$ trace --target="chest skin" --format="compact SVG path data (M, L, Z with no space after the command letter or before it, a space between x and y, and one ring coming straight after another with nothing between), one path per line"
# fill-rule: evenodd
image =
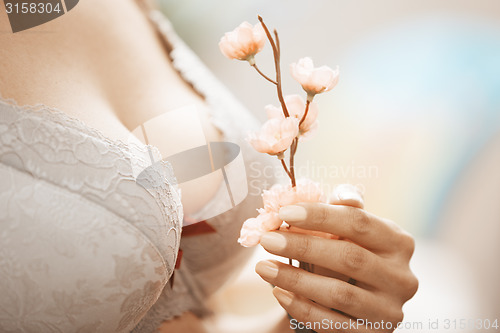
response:
M109 138L126 142L133 130L148 120L169 111L192 105L199 106L200 118L208 141L221 141L222 134L210 123L209 115L202 98L175 71L159 38L145 14L134 0L84 0L68 13L50 22L22 32L12 34L2 2L0 11L0 95L4 98L11 98L21 105L43 104L58 109L100 131ZM212 184L205 184L205 188L183 189L183 202L186 214L200 209L214 195L220 180L214 179ZM164 123L165 133L176 124ZM189 143L190 138L187 134L181 139Z

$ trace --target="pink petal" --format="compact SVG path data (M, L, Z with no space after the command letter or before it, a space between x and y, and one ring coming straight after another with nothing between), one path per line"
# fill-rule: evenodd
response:
M292 63L290 66L291 74L294 79L302 85L304 83L308 80L311 73L303 68L303 67L296 63Z
M314 85L315 89L317 93L323 92L331 83L333 79L333 72L330 70L321 70L315 69L317 70L314 70L311 76L311 85Z
M263 232L261 228L261 222L256 218L251 218L246 220L243 225L240 231L240 236L238 241L242 246L247 247L258 245Z
M284 115L281 109L282 108L278 108L273 105L270 104L265 106L265 109L268 119L279 118L284 118Z
M299 139L302 143L303 142L307 141L314 137L317 132L318 126L318 121L314 121L307 129L308 130L303 131L299 137Z

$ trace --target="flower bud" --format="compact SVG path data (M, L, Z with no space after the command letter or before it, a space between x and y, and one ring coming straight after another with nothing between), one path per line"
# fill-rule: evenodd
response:
M337 85L339 77L339 69L338 67L334 70L327 66L322 66L315 69L312 59L307 57L301 59L296 63L291 63L291 73L294 79L299 82L308 95L308 100L311 100L316 94L329 91Z
M227 58L249 61L251 65L255 64L254 56L263 49L266 41L266 35L262 26L259 22L254 26L247 22L244 22L231 32L227 32L221 39L219 43L219 47L221 51Z

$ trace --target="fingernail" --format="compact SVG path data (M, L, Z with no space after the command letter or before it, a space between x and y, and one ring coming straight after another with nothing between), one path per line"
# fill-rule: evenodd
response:
M363 200L360 194L356 192L352 191L343 191L338 193L338 196L340 200L345 201L350 200L354 200L359 202L363 202Z
M336 186L332 194L340 200L343 201L348 201L352 200L363 203L363 198L358 188L351 184L341 184Z
M260 242L263 247L267 250L272 251L282 251L286 246L286 238L282 235L280 233L274 232L266 232L262 237Z
M293 295L289 292L285 290L278 287L276 287L273 289L273 293L274 295L281 304L285 307L289 306L291 304L293 299Z
M290 206L285 206L280 209L279 212L279 216L281 220L288 221L302 221L306 219L307 217L307 211L304 207L295 205L288 205Z
M258 262L255 268L256 273L258 274L264 278L269 279L273 279L277 277L278 273L278 266L272 262L270 261L260 261L262 262Z

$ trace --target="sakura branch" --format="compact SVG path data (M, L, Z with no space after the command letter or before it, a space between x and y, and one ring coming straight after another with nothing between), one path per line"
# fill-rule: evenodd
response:
M305 57L290 65L291 75L302 87L306 94L306 101L299 95L283 95L280 63L281 49L278 33L275 29L272 34L262 18L258 16L259 23L253 25L245 21L232 31L225 34L219 43L220 50L227 58L246 61L266 80L276 86L277 96L280 106L269 105L265 107L268 119L257 132L250 134L247 140L256 151L278 157L286 174L290 179L290 184L284 185L277 184L263 192L263 198L264 208L258 209L259 215L255 218L251 218L244 222L239 240L240 244L244 246L254 246L260 242L260 238L265 232L278 229L284 222L279 219L278 212L281 207L300 202L325 202L326 198L322 193L320 185L306 179L297 180L295 173L295 155L298 149L299 141L308 140L317 129L318 125L317 117L319 112L318 106L313 100L316 95L333 89L338 84L339 72L338 67L334 70L326 66L316 68L310 58ZM266 38L271 46L274 60L275 73L274 79L262 72L257 65L256 56L265 46ZM288 165L285 161L285 153L289 154Z

